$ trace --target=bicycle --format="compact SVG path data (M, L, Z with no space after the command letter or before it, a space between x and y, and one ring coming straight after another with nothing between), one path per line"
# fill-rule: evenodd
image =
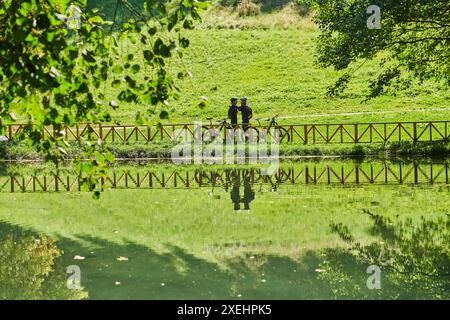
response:
M270 118L264 119L255 119L258 123L258 124L261 128L261 124L260 121L265 121L269 122L269 126L267 128L267 132L277 143L286 142L290 142L291 140L291 136L288 131L288 130L282 127L278 124L276 120L279 116L280 115L274 115L276 116ZM276 129L275 133L275 137L271 131L272 127Z
M227 139L234 139L237 133L241 141L247 141L255 139L257 143L259 140L259 130L251 125L242 124L245 129L241 129L237 126L238 125L234 126L228 123L228 119L226 118L216 121L217 125L213 125L213 118L209 117L208 116L207 120L211 122L209 126L204 125L197 128L194 132L194 138L199 140L201 136L204 143L212 143L223 132L225 133ZM226 134L226 130L234 130L232 135L228 135Z
M217 125L213 125L213 118L209 117L205 119L210 122L210 126L202 125L201 127L197 127L194 131L194 139L198 140L202 139L203 142L207 143L211 143L220 136L221 132L227 129L234 129L232 125L228 123L228 119L226 118L216 121Z

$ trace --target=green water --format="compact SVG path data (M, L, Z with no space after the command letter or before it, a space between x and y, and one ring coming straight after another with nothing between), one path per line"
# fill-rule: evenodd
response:
M374 299L382 298L393 299L449 299L449 205L448 162L413 162L359 161L322 159L282 163L274 176L263 176L259 168L244 166L234 168L179 166L162 163L123 164L111 170L100 200L93 200L90 193L78 191L75 175L68 169L55 170L45 166L5 165L0 168L0 299L324 299L341 298ZM367 287L369 265L377 265L380 269L380 289ZM346 231L352 235L352 244L342 241ZM364 248L358 252L347 250L357 243ZM74 284L79 269L79 288Z

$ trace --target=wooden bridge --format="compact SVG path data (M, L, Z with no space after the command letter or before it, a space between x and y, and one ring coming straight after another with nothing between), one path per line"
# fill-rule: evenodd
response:
M290 138L285 141L307 144L340 143L378 143L406 141L412 142L427 141L450 141L450 121L423 121L421 122L397 122L375 123L319 124L304 124L282 125L278 127L285 129ZM178 140L183 133L194 137L195 124L165 124L158 126L113 125L101 124L80 124L73 127L64 127L61 131L57 132L51 127L44 128L41 133L43 137L60 137L67 141L98 140L110 143L117 143L142 142L147 143ZM11 124L6 126L4 139L10 141L17 140L26 127L22 124ZM226 131L219 126L205 124L210 128L214 128L221 131L224 136ZM260 131L269 128L263 125L258 126L252 126Z
M449 164L445 162L437 164L400 163L376 162L372 163L350 164L335 163L325 164L317 162L298 165L280 167L274 175L270 176L263 175L260 169L255 168L251 169L192 170L182 168L170 171L150 170L143 168L138 168L130 170L113 170L101 181L103 186L115 189L142 189L187 188L220 187L228 188L236 183L241 184L245 181L253 185L279 186L284 185L368 185L397 185L401 184L412 185L449 185ZM75 175L67 174L59 174L57 175L38 175L22 176L18 175L0 176L0 192L41 192L82 191L81 179Z

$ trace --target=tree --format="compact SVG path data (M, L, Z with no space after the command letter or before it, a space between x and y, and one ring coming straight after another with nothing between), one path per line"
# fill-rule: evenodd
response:
M194 29L194 20L200 20L199 12L206 7L208 3L191 0L146 0L142 11L133 8L129 20L121 22L119 34L109 32L111 23L99 16L95 10L87 11L87 0L1 0L0 8L0 133L5 131L4 121L16 121L17 117L26 118L26 125L19 137L44 154L45 159L57 163L64 158L68 144L61 131L66 126L71 126L78 122L112 122L111 110L118 107L121 101L140 103L148 106L146 111L137 113L136 118L139 123L144 123L154 116L158 107L165 105L176 88L173 80L168 74L166 61L174 55L182 56L182 50L189 45L189 41L181 35L181 29ZM94 189L98 187L99 180L105 173L106 167L113 158L100 143L95 143L95 138L92 134L86 141L88 162L77 161L85 186ZM120 41L126 40L142 48L140 54L147 69L144 76L137 76L144 72L139 64L135 64L133 55L129 54L121 60L114 58L120 55ZM105 96L99 88L109 82L117 93L117 98L105 103ZM42 131L49 126L53 128L55 136L43 138ZM113 74L121 75L121 80L110 81ZM167 111L161 110L159 114L161 118L167 117ZM75 27L70 12L77 15ZM116 0L124 5L129 5L127 0Z
M446 0L340 0L313 0L316 13L315 20L321 31L318 42L319 64L323 67L333 66L337 70L348 70L327 92L331 95L337 95L343 91L351 78L352 70L348 71L359 61L367 61L377 57L381 58L379 73L376 79L372 80L369 85L370 90L368 98L372 98L383 94L391 89L398 90L407 88L414 82L421 83L426 80L432 80L448 88L450 84L450 2ZM374 22L379 19L378 27Z

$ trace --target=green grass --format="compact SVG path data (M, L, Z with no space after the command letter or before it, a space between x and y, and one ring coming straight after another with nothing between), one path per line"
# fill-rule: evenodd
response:
M377 156L383 158L410 157L421 157L448 158L450 155L450 144L445 142L421 142L417 143L405 142L391 142L393 143L361 144L326 144L306 145L299 143L281 144L279 148L279 156L284 157L327 156L352 157L360 157ZM143 143L118 143L108 145L108 150L118 159L170 159L172 150L176 144L175 142L165 141L164 142L147 144ZM0 158L4 160L15 161L41 160L42 156L30 147L20 143L11 142L0 144ZM84 147L74 143L67 151L67 159L73 159L79 156L83 156Z
M289 13L279 12L246 18L237 18L235 14L218 10L208 14L203 24L193 31L187 31L185 35L190 39L191 45L185 53L183 61L173 57L170 67L175 77L179 70L190 71L193 76L176 82L181 91L179 101L171 101L169 122L182 122L205 121L207 117L221 118L226 117L230 97L246 95L254 111L254 117L265 117L280 114L280 124L295 123L329 123L444 120L450 119L450 91L433 82L427 82L394 95L387 95L362 103L367 93L367 82L376 77L378 70L378 61L368 61L355 71L354 78L345 94L340 98L331 98L326 96L326 88L335 82L342 73L329 69L321 69L315 64L317 28L306 18L296 18L296 22L285 27L265 24L276 18L282 20L290 17ZM136 111L146 111L145 105L121 103L119 109L113 113L120 122L126 124L134 123ZM123 41L120 45L124 56L130 53L136 53L135 57L136 61L141 61L141 55L137 53L141 48ZM106 95L105 105L122 89L113 89L106 83L99 90ZM202 110L198 106L202 96L207 96L209 105ZM237 23L247 22L247 26L233 26L233 21ZM146 74L153 72L143 66ZM19 120L24 118L18 114Z
M246 95L254 111L255 117L263 117L278 114L286 119L280 119L280 123L369 122L427 120L448 120L450 115L450 92L438 89L435 83L426 83L394 96L388 95L363 103L367 89L367 82L377 74L377 62L368 62L355 72L355 78L342 98L330 98L326 96L326 88L337 80L341 73L328 69L319 69L315 63L315 38L319 33L309 26L289 29L272 28L267 30L255 29L198 29L187 34L191 41L191 45L182 63L174 59L175 70L190 70L193 76L180 82L181 99L172 103L170 122L189 122L203 120L207 117L221 118L225 117L230 97ZM122 106L115 115L123 122L133 122L135 112L143 106ZM209 98L209 106L201 110L197 105L202 95ZM363 113L354 115L345 113Z
M361 213L364 208L385 216L418 219L421 215L431 218L445 215L448 211L448 188L440 186L428 187L390 186L370 185L358 187L283 185L274 193L266 187L257 193L249 211L234 212L229 193L220 188L147 190L107 190L98 201L92 200L90 193L74 193L0 194L0 220L5 227L30 230L57 238L59 247L64 251L64 265L77 264L83 272L83 283L91 298L140 298L144 299L171 298L237 298L239 294L244 298L326 298L330 296L325 284L317 280L315 270L320 262L319 249L340 247L342 243L329 229L330 222L343 223L350 227L357 239L366 242L374 239L369 230L369 219ZM72 260L75 255L85 256L86 260ZM119 256L128 257L128 261L116 261Z
M275 193L266 186L256 193L250 212L235 212L228 192L221 188L181 189L106 190L96 202L90 193L0 193L0 240L12 233L36 233L53 237L64 253L60 260L61 279L65 279L64 267L75 264L81 267L83 284L91 299L131 298L144 299L210 299L214 298L271 299L331 298L330 286L318 279L316 270L323 261L320 250L326 248L340 248L344 244L330 230L330 222L346 224L358 240L366 243L375 239L370 230L370 219L361 212L366 208L382 216L419 219L422 215L431 219L448 215L448 186L368 185L347 187L336 185L281 185ZM287 12L237 19L233 13L211 13L198 29L187 34L191 41L191 47L186 53L183 62L173 59L172 64L173 72L183 69L191 71L192 77L178 83L182 92L179 101L172 101L170 122L193 122L208 117L221 118L226 115L229 96L247 95L256 117L281 114L280 123L314 123L450 120L450 93L429 82L394 96L384 96L362 104L368 80L377 75L377 63L366 62L357 72L348 92L341 98L329 98L325 96L326 87L332 84L341 74L330 69L320 69L314 64L316 28L307 20L297 18L294 24L286 26ZM361 155L448 156L448 144L435 143L370 145L303 145L295 143L279 147L282 155ZM169 141L157 144L115 144L110 147L117 157L134 158L168 156L172 145ZM40 159L39 155L23 145L2 143L0 147L0 159ZM29 167L20 166L0 167L0 176L53 173L54 167L37 165ZM115 114L122 123L133 123L135 111L145 110L145 106L124 104ZM151 168L169 173L178 166L164 164ZM202 95L209 98L209 106L203 110L196 107ZM81 155L82 147L73 146L69 151L69 156ZM124 55L135 50L130 44L123 44ZM128 165L121 169L139 171L143 167ZM111 99L114 93L106 87L101 89ZM85 260L74 260L75 255L84 256ZM118 257L127 257L129 261L117 261ZM11 267L16 268L19 263L12 260ZM199 167L184 168L193 171ZM348 169L352 162L343 165Z

